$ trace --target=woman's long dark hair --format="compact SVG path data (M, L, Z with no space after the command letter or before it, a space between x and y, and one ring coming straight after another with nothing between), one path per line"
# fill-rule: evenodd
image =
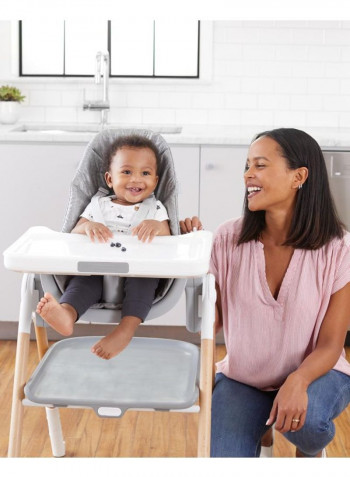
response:
M261 137L270 137L278 144L282 155L286 160L288 168L294 170L305 166L308 170L308 177L303 186L297 193L296 203L288 236L284 244L296 248L315 250L326 244L335 237L342 238L344 234L344 227L337 214L331 193L323 154L318 144L311 136L304 132L293 128L282 128L260 133L254 138L252 142ZM253 212L249 210L247 196L246 194L244 204L243 224L238 244L244 243L253 240L259 240L265 227L265 211L259 211Z

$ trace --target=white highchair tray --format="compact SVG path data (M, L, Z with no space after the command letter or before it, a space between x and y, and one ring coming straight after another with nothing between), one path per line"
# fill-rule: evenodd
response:
M15 271L38 273L43 274L88 275L153 276L160 278L176 278L200 276L208 273L212 239L212 233L208 231L200 231L183 235L155 237L151 243L143 243L134 236L115 234L109 243L92 242L86 235L56 232L46 227L38 226L29 228L19 239L3 252L5 268ZM111 247L111 243L118 244Z
M25 387L25 395L32 402L45 405L91 407L101 416L100 408L119 408L122 414L128 408L147 408L163 410L188 408L196 402L198 394L199 348L192 344L175 340L148 338L133 338L127 348L111 360L104 360L96 356L89 349L101 337L67 338L54 344L47 352Z

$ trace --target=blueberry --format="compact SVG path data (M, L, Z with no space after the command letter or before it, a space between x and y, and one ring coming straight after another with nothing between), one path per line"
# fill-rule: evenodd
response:
M126 250L126 248L124 247L122 247L121 251L125 252Z
M113 242L109 245L112 247L116 246L115 245Z
M118 242L114 245L117 247L121 247L121 243Z

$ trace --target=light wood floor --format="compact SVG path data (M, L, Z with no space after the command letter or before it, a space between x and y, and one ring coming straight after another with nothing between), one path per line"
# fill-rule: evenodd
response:
M155 412L127 412L122 419L104 419L97 417L92 410L61 409L62 426L66 444L66 457L196 457L197 415L186 414ZM5 457L7 452L16 341L0 341L0 457ZM45 410L41 408L26 408L24 412L24 428L22 446L22 457L52 457L46 422ZM346 411L336 419L336 437L326 450L329 457L350 457L350 406ZM275 457L294 457L295 449L281 434L276 433L274 452ZM33 371L37 363L35 343L30 343L29 374ZM217 346L217 359L221 359L225 353L225 346ZM346 348L348 359L350 358L350 348Z

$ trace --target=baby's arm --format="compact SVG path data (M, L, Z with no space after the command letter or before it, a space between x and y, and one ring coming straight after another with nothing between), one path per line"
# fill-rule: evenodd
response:
M104 225L104 224L92 221L82 217L77 223L75 227L72 229L71 233L84 234L88 236L92 242L96 240L100 242L106 242L113 237L113 235L109 228Z
M146 242L146 241L151 242L155 236L160 236L171 235L168 220L159 221L155 220L144 220L137 226L132 229L132 235L137 235L139 240Z

